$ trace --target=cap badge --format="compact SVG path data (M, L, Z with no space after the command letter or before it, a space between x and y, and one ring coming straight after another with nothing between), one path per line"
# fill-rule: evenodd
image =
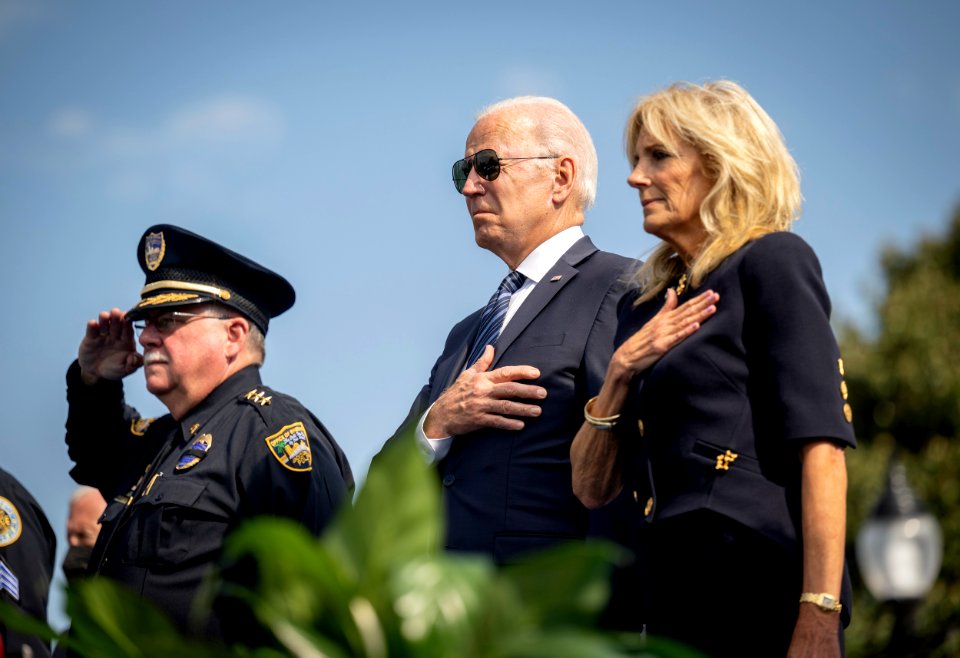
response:
M165 253L165 243L163 233L150 233L145 236L144 241L144 258L147 269L151 271L156 271L160 265Z
M5 547L11 545L19 539L22 531L22 520L20 515L16 508L11 501L4 497L0 497L0 547Z
M206 433L201 435L191 444L190 448L182 453L175 468L176 471L183 471L193 467L206 457L209 450L212 444L212 434Z
M302 422L296 422L285 426L278 432L267 437L265 441L271 453L285 468L294 471L306 472L312 469L312 456L307 432Z

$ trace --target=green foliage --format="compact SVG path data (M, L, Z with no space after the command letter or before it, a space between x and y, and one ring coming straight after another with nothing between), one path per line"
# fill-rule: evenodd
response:
M680 657L697 655L667 642L650 641L641 647L638 636L605 634L597 630L594 623L607 598L609 569L621 558L620 550L604 543L567 546L533 556L517 565L498 570L487 557L443 553L439 486L433 469L427 466L411 438L395 443L375 461L353 507L343 508L319 541L290 521L264 517L243 525L228 540L224 550L222 575L208 583L200 607L210 606L214 599L237 605L242 614L223 623L249 623L243 630L261 630L258 646L216 646L185 638L162 613L124 588L104 579L92 579L67 590L72 632L66 642L79 654L94 658L167 658L171 655L212 658L229 655L253 658L303 657L308 658L614 658L630 655ZM8 610L0 612L0 619L29 632L53 634L47 627Z
M261 577L253 591L244 592L226 582L223 590L243 597L286 654L363 657L457 656L461 657L612 656L626 655L616 642L597 633L591 626L607 597L606 580L616 553L610 546L592 545L546 553L512 569L498 570L484 557L443 553L440 549L440 498L437 480L411 440L396 443L375 462L353 507L340 514L319 542L289 522L265 518L246 525L229 539L225 555L228 562L238 563L252 555L261 566ZM263 568L279 545L296 559L277 567Z
M956 437L960 431L960 271L960 212L958 208L945 235L924 239L910 252L889 249L881 259L887 292L876 308L879 332L872 340L851 326L842 330L842 341L848 365L848 383L855 394L855 421L860 434L869 429L869 437L881 432L893 434L900 445L918 452L933 436Z
M956 210L944 235L924 239L908 251L887 250L881 262L887 291L876 307L877 330L874 336L848 326L840 332L859 447L848 454L849 480L848 546L852 547L863 520L869 515L882 490L889 459L898 446L911 484L941 525L945 542L944 559L937 584L915 613L916 656L960 656L960 553L951 549L960 539L960 358L960 209ZM854 621L847 633L849 657L886 655L895 614L905 612L878 604L862 586L852 550L848 556L855 585Z

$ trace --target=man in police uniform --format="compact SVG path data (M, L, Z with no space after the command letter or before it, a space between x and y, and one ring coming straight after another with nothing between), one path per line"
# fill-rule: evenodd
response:
M48 593L55 561L56 541L54 533L43 511L30 493L9 473L0 468L0 600L9 602L35 618L46 621ZM0 626L0 656L7 658L26 656L42 657L51 655L49 646L38 638L24 635Z
M108 501L89 571L114 578L160 606L182 628L202 637L221 638L228 622L196 602L198 588L218 556L225 536L243 521L257 515L288 517L319 534L354 485L347 459L317 418L296 400L262 385L259 374L269 320L292 307L296 293L283 277L203 237L169 224L148 228L139 242L138 258L147 279L138 304L126 314L115 308L88 323L77 358L67 373L69 411L66 436L75 481L97 487ZM143 418L124 402L121 379L143 366L148 390L163 402L170 413L157 419ZM140 330L141 356L134 342L134 328Z

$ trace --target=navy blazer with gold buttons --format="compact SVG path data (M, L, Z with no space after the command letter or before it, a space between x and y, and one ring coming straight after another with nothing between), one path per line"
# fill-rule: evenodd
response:
M798 547L800 523L800 446L807 441L827 439L846 446L855 446L842 360L829 322L830 304L816 256L803 240L792 233L772 233L750 242L722 262L694 291L688 286L681 294L680 303L710 288L720 295L717 311L701 328L634 380L618 433L634 452L630 473L647 521L654 522L697 510L709 509L734 520L791 549ZM636 293L622 302L616 344L620 345L656 313L664 302L662 296L635 306Z

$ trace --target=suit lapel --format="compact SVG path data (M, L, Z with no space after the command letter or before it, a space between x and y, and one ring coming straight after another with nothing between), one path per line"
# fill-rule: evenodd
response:
M514 341L564 287L569 284L578 273L577 264L598 250L588 237L584 236L568 249L539 282L511 319L495 344L496 354L491 368L496 368L502 356Z
M457 337L451 337L448 343L454 346L438 363L436 372L433 378L434 384L432 388L430 403L434 402L445 390L451 386L466 366L465 362L477 331L482 308L461 323L461 328Z

